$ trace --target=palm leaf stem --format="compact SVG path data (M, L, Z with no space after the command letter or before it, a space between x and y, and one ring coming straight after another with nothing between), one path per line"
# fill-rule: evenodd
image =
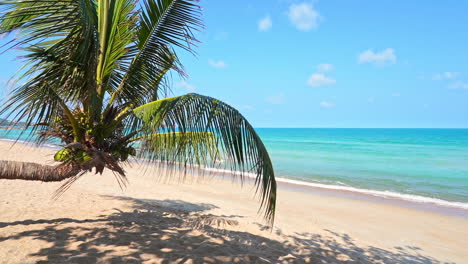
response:
M75 142L79 142L81 139L81 134L79 126L77 121L73 116L73 115L67 106L64 101L59 98L59 100L58 100L63 109L65 113L65 114L69 120L72 127L74 136L74 140Z
M108 26L109 10L110 6L109 0L99 0L99 12L98 19L100 20L98 27L100 44L99 51L99 56L96 74L96 79L98 87L97 92L100 98L103 98L103 94L104 92L102 80L103 76L103 69L105 61L106 49L107 45L106 45L108 33Z

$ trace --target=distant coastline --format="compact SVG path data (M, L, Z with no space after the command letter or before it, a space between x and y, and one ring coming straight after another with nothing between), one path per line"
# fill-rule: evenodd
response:
M26 123L22 122L14 122L6 119L0 118L0 129L9 129L22 128L26 127Z

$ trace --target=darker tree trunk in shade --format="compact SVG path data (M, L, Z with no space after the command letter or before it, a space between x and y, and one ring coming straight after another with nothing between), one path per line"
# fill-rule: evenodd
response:
M19 180L37 181L48 182L59 182L77 175L81 170L75 166L71 164L63 164L55 166L42 165L40 164L27 162L9 161L0 160L0 179Z

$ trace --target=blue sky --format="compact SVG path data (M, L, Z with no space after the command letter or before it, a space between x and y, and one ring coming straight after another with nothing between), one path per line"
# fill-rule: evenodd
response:
M201 41L197 58L185 53L180 56L190 77L185 82L174 78L174 90L176 94L194 92L218 98L238 108L255 127L468 127L468 15L468 1L414 1L366 0L346 1L330 0L308 1L277 0L233 1L223 0L202 0L205 30L196 34ZM19 65L13 61L14 54L0 55L0 80L8 79Z

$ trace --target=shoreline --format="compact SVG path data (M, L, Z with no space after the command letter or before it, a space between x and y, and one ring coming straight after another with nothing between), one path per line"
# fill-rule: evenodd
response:
M458 202L453 202L440 199L422 196L399 193L388 191L382 191L356 188L354 187L317 183L279 177L276 179L279 188L284 188L291 191L300 192L330 196L363 201L392 205L406 208L419 210L468 219L468 203ZM223 172L214 176L221 177L227 175L234 178L233 173ZM255 176L247 176L246 178L253 182ZM207 170L212 171L212 169Z
M294 191L318 194L338 197L356 200L367 201L392 205L413 209L420 210L468 219L468 203L449 201L431 197L387 191L376 190L359 188L350 186L327 184L309 181L299 180L289 178L277 177L276 179L279 188L285 188ZM13 142L30 147L36 148L59 149L59 146L51 144L46 144L38 146L29 141L6 139L0 138L0 142ZM222 177L226 176L233 178L240 173L222 169L210 168L202 168L197 170L206 171L217 177ZM244 173L245 179L253 181L255 178L254 174L248 173ZM134 159L129 161L133 164L147 163L143 160Z
M375 203L392 205L412 209L436 213L449 216L453 216L468 219L468 204L466 203L454 202L428 197L413 195L409 195L398 193L383 191L378 191L362 189L351 187L339 188L343 186L309 183L303 184L289 183L287 178L286 181L282 182L283 187L294 191L305 192L356 200L373 202ZM421 198L421 200L416 200L413 198ZM408 197L408 199L402 198L404 197Z

